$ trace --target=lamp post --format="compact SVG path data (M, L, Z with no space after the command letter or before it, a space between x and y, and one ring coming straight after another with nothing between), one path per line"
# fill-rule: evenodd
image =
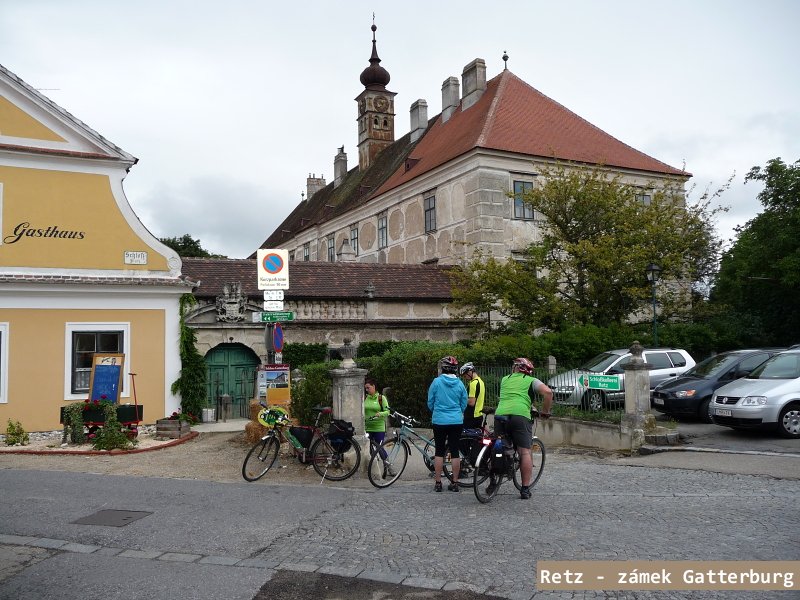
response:
M658 347L657 317L656 308L656 282L658 281L662 268L653 262L647 265L645 270L647 279L652 285L652 295L653 317L653 342L655 347Z

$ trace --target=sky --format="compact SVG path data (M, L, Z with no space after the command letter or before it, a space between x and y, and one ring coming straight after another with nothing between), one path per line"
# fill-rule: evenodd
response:
M177 0L1 0L0 5L0 63L109 140L139 159L124 181L126 197L144 225L157 237L179 237L188 233L211 252L242 259L254 252L300 201L309 173L333 180L333 160L339 146L344 146L350 168L358 163L355 97L364 89L358 79L370 56L374 12L379 56L392 78L387 88L395 93L395 139L409 132L408 107L420 97L428 101L429 117L441 112L441 83L477 57L486 60L487 80L502 71L504 50L509 55L508 68L530 85L618 139L670 165L691 171L689 201L734 179L716 204L729 208L716 222L718 236L725 240L761 210L758 182L743 183L749 169L778 157L790 164L800 159L800 81L796 65L800 50L800 3L795 0L547 1L378 2L309 0L296 2Z

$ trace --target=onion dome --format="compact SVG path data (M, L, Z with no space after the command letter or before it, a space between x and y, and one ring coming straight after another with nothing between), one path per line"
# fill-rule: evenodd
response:
M385 86L390 82L390 74L379 64L381 61L377 53L375 34L377 28L374 22L371 28L373 33L372 48L372 54L369 60L370 64L360 75L360 81L367 89L376 90L385 90Z

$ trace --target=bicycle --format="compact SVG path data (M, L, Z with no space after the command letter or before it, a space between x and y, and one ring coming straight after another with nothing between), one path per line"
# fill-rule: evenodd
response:
M434 470L435 445L433 441L419 434L413 427L422 424L411 417L403 415L395 411L390 416L400 422L400 427L391 438L386 438L382 445L371 445L371 455L367 470L369 480L372 485L378 488L388 487L398 480L404 471L413 446L422 456L425 465L432 475ZM451 479L447 464L442 468L446 478Z
M496 496L503 482L511 479L518 491L522 489L520 469L520 461L516 446L505 436L499 436L492 434L484 437L482 441L483 448L479 452L476 462L473 479L474 491L477 499L482 503L488 503ZM530 411L533 424L533 432L531 451L533 470L531 482L529 488L533 487L539 480L542 474L545 462L546 452L543 442L535 435L539 412L534 408Z
M328 431L324 431L319 424L321 417L330 415L333 410L329 407L313 407L317 414L314 426L298 427L289 427L291 421L285 411L279 407L270 408L263 402L259 402L262 407L258 414L258 421L269 430L247 453L242 466L242 477L248 481L256 481L265 475L276 462L282 443L288 443L294 456L304 463L311 463L314 469L324 480L341 481L350 477L358 470L361 460L361 450L359 444L352 439L354 431L351 424L336 419L332 420ZM298 435L293 435L292 430L296 431Z

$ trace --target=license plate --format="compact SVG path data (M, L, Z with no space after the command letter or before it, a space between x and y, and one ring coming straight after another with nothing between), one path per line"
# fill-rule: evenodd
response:
M717 409L719 408L715 409L715 415L720 416L731 417L732 415L732 411L728 409Z
M661 398L654 398L652 402L656 405L664 405L664 400Z

